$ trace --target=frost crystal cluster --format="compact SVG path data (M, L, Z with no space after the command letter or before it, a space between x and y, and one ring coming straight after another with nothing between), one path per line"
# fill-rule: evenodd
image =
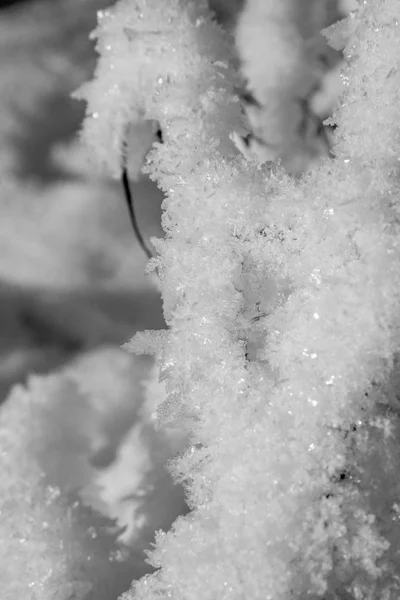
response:
M398 386L400 259L399 235L400 9L399 0L365 0L349 17L325 31L331 46L344 50L344 91L331 122L336 124L334 155L296 181L278 164L257 165L237 153L230 134L240 128L242 116L235 94L238 78L232 41L212 19L205 2L198 0L120 0L113 8L100 12L97 35L100 57L95 79L78 93L89 103L82 137L100 170L119 176L125 138L146 122L160 124L164 143L155 143L143 168L165 193L163 220L165 239L154 241L158 255L149 265L160 277L167 331L141 332L130 342L133 352L156 354L167 397L158 407L159 427L177 426L188 433L189 445L169 465L176 480L184 482L190 513L177 519L169 533L159 532L149 559L156 570L135 583L123 600L246 600L335 599L392 600L399 598L400 492L397 475L400 464ZM278 24L268 61L284 71L294 56L288 39L281 40Z
M137 335L131 346L136 352L155 350L168 394L158 410L160 425L178 422L190 431L190 446L169 465L176 479L185 482L190 514L177 520L169 533L160 533L150 559L157 572L140 580L124 599L167 598L191 600L203 599L397 598L400 592L396 568L399 538L398 487L396 481L398 418L395 383L400 280L398 206L400 6L397 0L371 0L325 32L331 44L340 48L345 40L344 94L331 122L337 123L333 159L328 159L297 182L274 164L258 167L235 154L228 137L241 120L234 98L235 74L230 44L199 2L124 0L101 15L97 36L101 56L95 81L84 90L89 112L83 137L102 167L117 175L126 128L144 120L159 122L165 140L149 153L145 169L165 192L163 224L166 238L156 242L158 256L150 265L160 276L168 332ZM286 57L282 52L275 59L284 70Z

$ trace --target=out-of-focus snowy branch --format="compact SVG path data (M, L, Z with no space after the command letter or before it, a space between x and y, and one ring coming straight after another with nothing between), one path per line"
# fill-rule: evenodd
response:
M96 10L107 4L107 0L70 0L51 2L47 0L35 0L26 5L2 11L0 21L0 50L2 58L0 77L0 176L30 169L31 175L34 167L39 170L49 168L48 161L52 142L68 134L75 123L79 123L80 107L74 106L68 96L76 86L81 84L92 72L95 58L88 33L95 23Z
M149 571L142 551L154 540L154 527L166 527L185 507L181 488L174 485L164 467L165 458L183 443L181 434L161 437L155 430L151 416L146 413L157 394L145 403L143 387L151 376L151 360L131 357L119 348L137 328L164 325L158 298L143 274L144 259L135 246L120 188L106 177L94 177L79 151L70 141L83 109L67 95L91 74L95 58L89 34L104 0L55 2L43 0L1 14L0 171L1 252L0 267L1 342L0 347L0 467L3 475L1 488L0 567L1 597L10 600L24 595L36 600L48 598L109 600L126 590L132 579ZM144 177L134 188L139 219L147 235L159 232L160 192ZM25 382L28 390L15 389L6 400L8 389L16 382ZM32 372L43 374L27 380Z

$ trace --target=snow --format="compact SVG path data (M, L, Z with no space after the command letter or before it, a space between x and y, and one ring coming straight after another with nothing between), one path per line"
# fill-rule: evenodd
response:
M337 124L333 158L314 165L300 180L294 180L278 165L257 166L238 155L229 135L242 123L235 92L237 77L232 40L209 20L204 2L121 0L114 9L99 11L98 48L101 53L94 79L78 92L87 102L83 135L87 154L72 137L83 108L64 95L92 75L93 52L85 37L100 2L85 0L81 19L75 0L57 6L42 0L38 6L7 14L1 26L6 53L0 109L0 151L2 155L0 293L2 300L1 384L3 395L13 388L0 413L0 453L4 475L0 483L0 576L4 600L28 596L33 600L105 600L141 598L224 599L354 598L394 600L398 595L399 486L398 333L399 266L398 229L398 25L400 18L397 0L364 1L345 22L326 31L327 39L348 59L339 76L343 93L330 122ZM155 239L154 279L144 275L145 258L134 240L118 180L126 135L133 190L144 235ZM152 141L156 122L161 124L164 143L153 145L144 170L164 191L165 199L150 180L139 177L139 166ZM299 58L287 37L288 54L267 57L276 76ZM18 36L26 51L11 61ZM40 48L40 60L30 62L33 46ZM69 51L66 44L71 30L77 33ZM336 89L337 73L325 88ZM272 31L281 42L282 29Z

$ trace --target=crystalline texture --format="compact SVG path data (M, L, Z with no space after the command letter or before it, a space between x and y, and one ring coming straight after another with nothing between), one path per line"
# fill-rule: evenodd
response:
M120 2L101 24L99 47L110 36L115 56L100 60L97 80L85 91L90 111L99 115L86 126L85 139L112 172L118 172L119 146L126 122L140 118L159 121L165 141L151 152L146 169L166 193L163 222L166 238L158 244L157 265L161 281L168 334L135 339L134 348L158 352L167 398L159 409L160 421L179 420L192 432L191 446L170 465L175 478L185 482L191 515L177 520L169 533L160 533L150 561L159 571L135 584L124 600L159 598L190 600L224 598L247 600L334 597L395 599L399 595L395 562L398 545L395 470L400 456L390 438L398 429L397 416L387 416L387 378L399 349L398 318L399 290L398 205L399 31L400 6L396 0L365 2L333 38L342 39L353 33L344 53L349 62L342 76L347 88L334 119L338 124L334 158L296 183L280 168L257 169L236 156L226 135L240 119L231 101L233 82L231 57L216 26L209 22L200 5L170 1L162 5L151 1ZM285 70L292 60L284 50L276 58ZM127 41L122 38L125 26L131 29Z

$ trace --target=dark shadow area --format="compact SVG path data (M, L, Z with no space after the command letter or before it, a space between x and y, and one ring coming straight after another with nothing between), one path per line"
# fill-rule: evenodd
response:
M138 329L160 329L165 327L162 311L161 300L156 292L125 290L110 291L99 289L82 290L78 292L58 292L14 285L3 281L0 285L0 323L2 334L0 344L0 385L1 401L5 397L12 384L24 382L31 373L47 373L64 365L80 353L109 343L118 347L129 340Z
M26 4L32 1L33 0L0 0L0 9L7 8L17 5Z

